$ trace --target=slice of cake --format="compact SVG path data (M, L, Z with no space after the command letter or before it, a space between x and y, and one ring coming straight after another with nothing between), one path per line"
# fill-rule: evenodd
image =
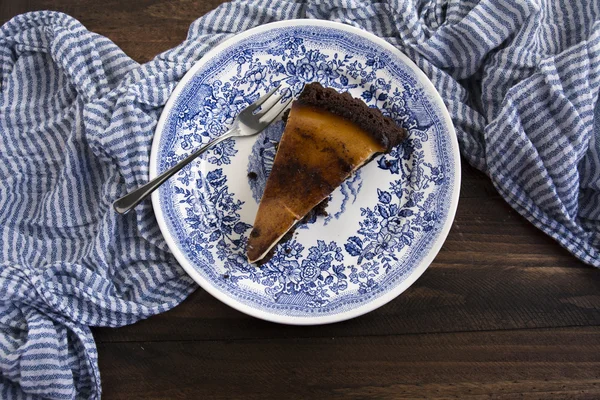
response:
M354 98L348 93L341 94L330 88L325 88L317 82L306 85L297 100L293 102L271 171L269 175L247 246L247 259L253 263L265 258L269 252L295 224L326 198L355 171L367 162L377 153L388 152L405 138L406 132L378 110L368 107L363 101Z

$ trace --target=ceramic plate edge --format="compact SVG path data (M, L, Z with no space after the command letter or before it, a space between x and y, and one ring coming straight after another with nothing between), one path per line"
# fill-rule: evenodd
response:
M179 250L171 235L165 234L168 230L160 205L158 189L152 195L152 204L159 227L168 246L178 262L190 277L211 295L231 307L253 317L273 322L291 325L318 325L339 322L358 317L379 308L400 295L420 277L437 256L448 235L455 217L460 191L461 180L460 155L454 126L443 100L425 73L407 56L388 42L365 30L337 22L313 19L297 19L269 23L258 26L228 38L206 53L183 77L171 94L164 107L156 127L150 154L149 179L155 178L157 165L156 159L161 135L170 110L181 92L199 69L222 50L237 42L257 33L279 27L300 26L322 26L342 30L362 36L387 49L412 69L421 84L433 94L433 101L441 111L448 130L456 167L453 185L454 190L449 207L447 218L432 249L410 275L397 286L385 294L355 309L336 314L318 317L304 317L270 314L242 303L230 297L213 287L211 283L202 277Z

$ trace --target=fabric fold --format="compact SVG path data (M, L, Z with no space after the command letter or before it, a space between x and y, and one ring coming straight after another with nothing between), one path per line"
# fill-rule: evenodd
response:
M0 245L1 251L0 266L0 398L100 398L101 390L95 344L89 326L122 326L167 310L181 302L196 286L177 264L161 236L148 204L144 206L146 218L136 213L123 217L113 212L111 204L114 199L146 179L151 139L160 109L186 68L164 63L140 67L109 40L88 31L76 20L61 13L41 12L17 16L0 29L0 176Z

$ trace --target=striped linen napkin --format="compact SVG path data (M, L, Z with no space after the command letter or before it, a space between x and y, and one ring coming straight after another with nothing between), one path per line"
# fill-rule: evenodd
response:
M255 0L230 2L192 23L185 42L142 66L134 62L108 39L90 32L70 16L53 12L33 12L16 17L0 28L0 398L99 399L101 391L96 348L89 326L121 326L169 309L181 302L196 286L177 265L160 234L148 202L124 218L111 211L111 200L146 181L152 134L163 105L182 75L215 44L232 34L267 22L295 18L314 18L334 20L360 27L388 40L415 61L441 93L455 124L462 154L469 163L488 174L501 195L518 212L586 263L600 267L600 136L593 120L600 79L600 1L516 0L511 2L463 0L336 0L315 2Z

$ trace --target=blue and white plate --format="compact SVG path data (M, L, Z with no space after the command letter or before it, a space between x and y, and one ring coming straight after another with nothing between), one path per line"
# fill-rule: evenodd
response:
M289 324L320 324L344 320L369 312L398 296L420 276L436 256L450 229L457 205L460 185L459 151L452 123L440 97L426 76L404 55L388 43L367 32L338 23L314 20L297 20L269 24L246 31L217 46L190 70L172 94L158 123L151 154L150 175L154 177L212 138L226 131L240 110L279 83L287 96L297 95L305 82L317 81L341 91L347 91L390 116L409 131L409 138L389 154L381 155L365 166L332 194L327 210L329 214L297 228L292 240L279 246L272 260L260 267L249 264L245 256L245 247L283 127L281 120L258 136L226 141L162 186L153 196L153 205L162 232L170 248L189 275L210 293L230 306L258 318Z

